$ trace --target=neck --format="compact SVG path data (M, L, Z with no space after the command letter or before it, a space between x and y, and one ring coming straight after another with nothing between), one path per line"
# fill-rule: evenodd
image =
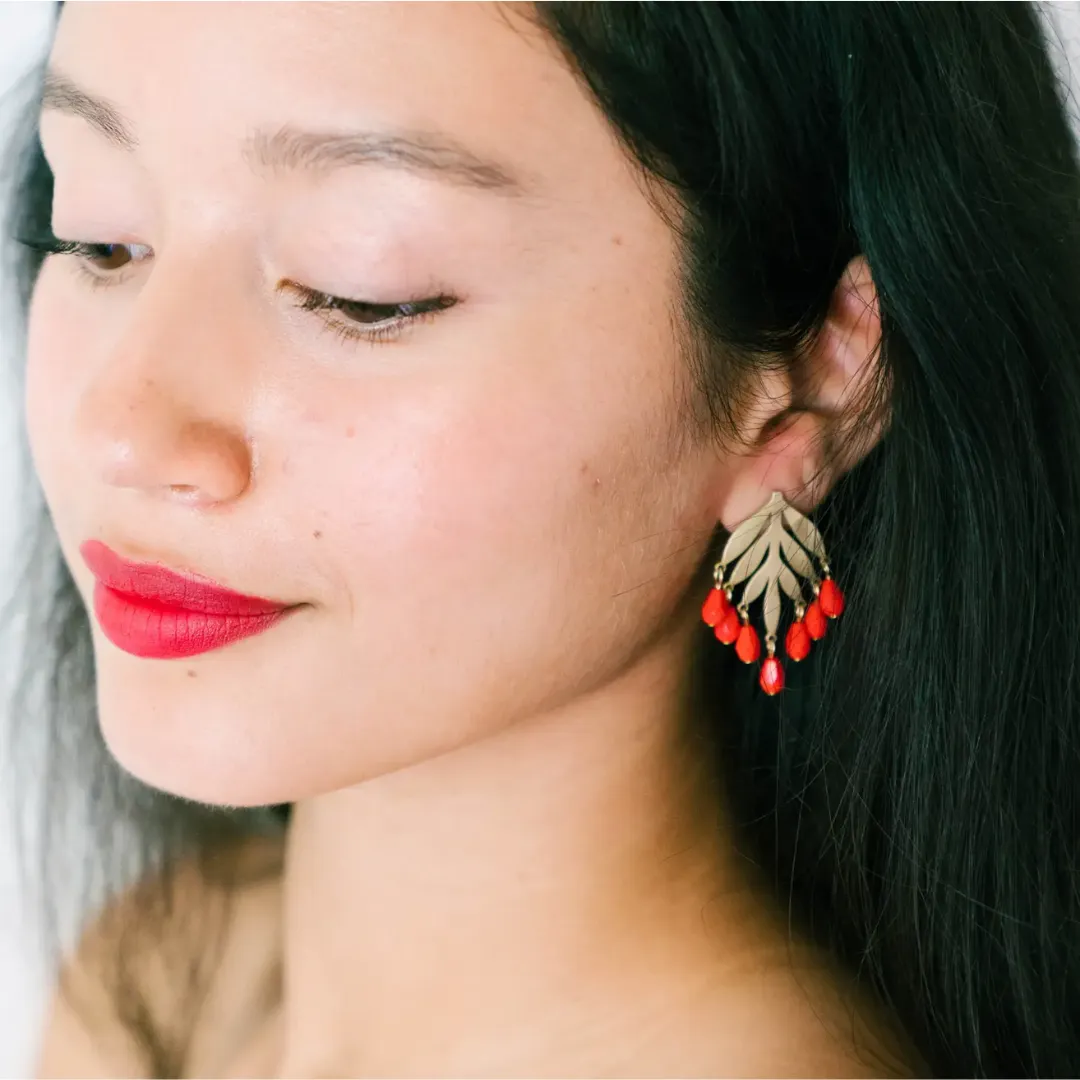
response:
M283 1075L503 1073L610 1067L613 1050L632 1054L661 1019L706 994L723 964L744 961L753 902L729 851L710 744L693 733L671 655L656 653L589 698L433 760L296 805L289 831L284 876Z

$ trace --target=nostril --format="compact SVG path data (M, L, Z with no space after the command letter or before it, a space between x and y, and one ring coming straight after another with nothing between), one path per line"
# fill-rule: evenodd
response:
M186 504L198 503L203 501L204 496L200 489L197 485L181 484L169 484L167 488L171 496Z

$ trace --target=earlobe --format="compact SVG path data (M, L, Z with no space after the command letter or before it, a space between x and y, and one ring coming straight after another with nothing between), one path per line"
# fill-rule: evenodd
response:
M719 508L719 520L728 532L759 510L776 491L781 492L788 503L803 513L809 513L824 497L833 480L824 455L826 418L810 411L791 412L754 452L728 463L734 474L729 476L722 504Z

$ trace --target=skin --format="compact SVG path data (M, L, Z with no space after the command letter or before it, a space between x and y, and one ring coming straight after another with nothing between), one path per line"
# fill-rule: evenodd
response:
M787 412L792 390L782 373L753 384L737 450L688 433L673 238L599 113L551 45L517 15L483 4L66 5L50 64L116 108L138 145L118 148L83 118L45 110L40 134L56 179L53 231L64 239L145 246L95 289L68 255L48 259L32 300L26 404L33 456L75 581L89 606L94 582L77 549L93 536L125 555L207 575L237 590L306 605L268 633L186 660L130 657L93 628L102 733L120 764L148 783L194 800L237 806L297 804L272 897L241 905L237 926L269 916L284 983L249 1035L218 1039L204 1067L218 1075L536 1075L565 1073L869 1075L840 1049L831 1002L843 979L809 949L788 948L785 928L726 841L726 812L683 689L709 573L701 564L716 524L731 529L779 490L808 512L854 459L823 460L819 447L838 432L879 331L865 262L851 264L819 347L802 359L819 389L809 411ZM240 149L250 130L288 125L310 130L405 129L447 136L520 179L520 194L473 188L436 176L372 163L324 173L253 171ZM380 344L342 339L280 282L383 304L450 292L458 303ZM236 999L262 945L229 952Z

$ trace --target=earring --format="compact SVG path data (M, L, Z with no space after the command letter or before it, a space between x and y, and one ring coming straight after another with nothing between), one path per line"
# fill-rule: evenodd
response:
M832 578L820 533L812 522L787 502L781 492L773 492L767 503L733 530L714 569L714 585L702 607L702 617L723 644L734 644L737 655L747 664L759 659L761 647L757 631L749 622L748 606L764 593L763 613L767 656L761 667L758 684L769 696L778 693L784 686L783 668L775 653L781 605L781 590L794 601L796 618L785 635L785 649L791 660L800 661L808 655L812 640L820 640L826 632L828 618L837 618L844 609L844 596ZM808 581L814 597L808 607L804 602L804 580ZM733 586L744 584L738 604L733 603ZM820 574L814 569L813 558L820 564ZM725 577L728 565L735 563L729 575Z

